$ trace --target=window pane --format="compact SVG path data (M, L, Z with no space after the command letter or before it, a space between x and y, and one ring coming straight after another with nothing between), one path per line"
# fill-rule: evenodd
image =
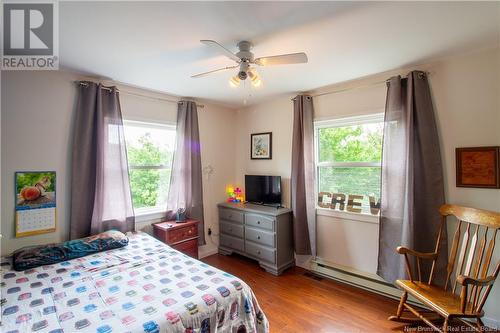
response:
M135 125L126 123L125 128L125 132L129 165L133 166L148 165L165 165L170 167L172 161L175 144L175 130L171 129L168 127L163 128L159 126L153 127L146 127L146 125Z
M318 134L319 162L379 162L381 158L383 123L369 123L359 125L342 127L320 128Z
M166 206L167 199L170 180L171 170L169 169L146 170L142 169L130 169L130 179L133 205L135 209L140 208Z
M130 122L125 122L125 134L127 146L127 150L132 198L134 209L142 208L163 207L166 209L166 204L170 182L171 168L175 144L175 130L170 127L154 124L149 124ZM147 166L161 166L165 168L148 169ZM134 166L144 166L140 169L135 169Z
M363 213L371 213L370 208L370 195L374 203L378 203L380 196L380 179L381 167L319 167L319 192L323 192L332 193L332 197L336 194L341 194L340 198L345 195L344 208L345 211L348 203L349 195L358 195L363 197L355 200L357 202L361 202L362 206L361 208ZM331 208L340 209L338 204ZM323 202L327 201L327 195L323 200Z

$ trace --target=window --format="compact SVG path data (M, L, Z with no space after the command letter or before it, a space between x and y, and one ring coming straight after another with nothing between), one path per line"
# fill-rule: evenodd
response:
M132 121L125 121L124 126L129 168L129 173L133 204L136 215L157 211L165 211L170 182L171 168L175 146L175 126L166 125L154 123L147 123Z
M382 148L383 124L383 114L315 122L316 172L318 197L317 205L322 208L329 208L344 211L377 215L380 207L381 156Z

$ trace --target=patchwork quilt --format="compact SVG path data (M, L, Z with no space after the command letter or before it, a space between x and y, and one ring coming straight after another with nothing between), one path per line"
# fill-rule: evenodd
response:
M169 332L212 332L257 333L269 331L268 322L249 286L238 278L185 255L144 233L130 233L128 246L50 265L43 266L19 272L12 269L8 258L2 258L1 269L1 332L43 332L58 333L81 332L111 333L142 332L150 333Z

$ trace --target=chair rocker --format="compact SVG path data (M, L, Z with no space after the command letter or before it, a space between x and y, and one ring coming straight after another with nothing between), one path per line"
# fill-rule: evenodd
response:
M390 316L388 320L409 323L424 322L438 332L449 332L449 321L456 318L472 329L481 332L484 325L481 318L484 314L483 307L492 288L500 269L500 260L491 273L489 272L494 250L497 233L500 227L500 213L493 212L454 205L443 205L440 209L442 220L438 234L435 251L431 253L422 253L401 246L397 248L397 252L405 257L406 269L409 280L398 280L394 283L403 291L396 315ZM451 247L446 272L446 281L444 287L433 284L433 280L442 232L446 232L447 216L454 216L458 220ZM408 295L412 295L430 310L423 311L407 304ZM421 264L423 260L432 262L431 271L427 280L422 280ZM416 260L416 278L413 274L409 256L413 256ZM406 310L416 317L402 317ZM438 319L444 320L442 328L434 322ZM470 321L475 319L475 324Z

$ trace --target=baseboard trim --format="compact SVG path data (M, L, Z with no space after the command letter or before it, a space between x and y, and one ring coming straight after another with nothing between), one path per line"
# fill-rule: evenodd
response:
M211 248L205 249L199 248L199 256L198 254L199 259L201 259L218 253L218 250L216 246L215 248Z

